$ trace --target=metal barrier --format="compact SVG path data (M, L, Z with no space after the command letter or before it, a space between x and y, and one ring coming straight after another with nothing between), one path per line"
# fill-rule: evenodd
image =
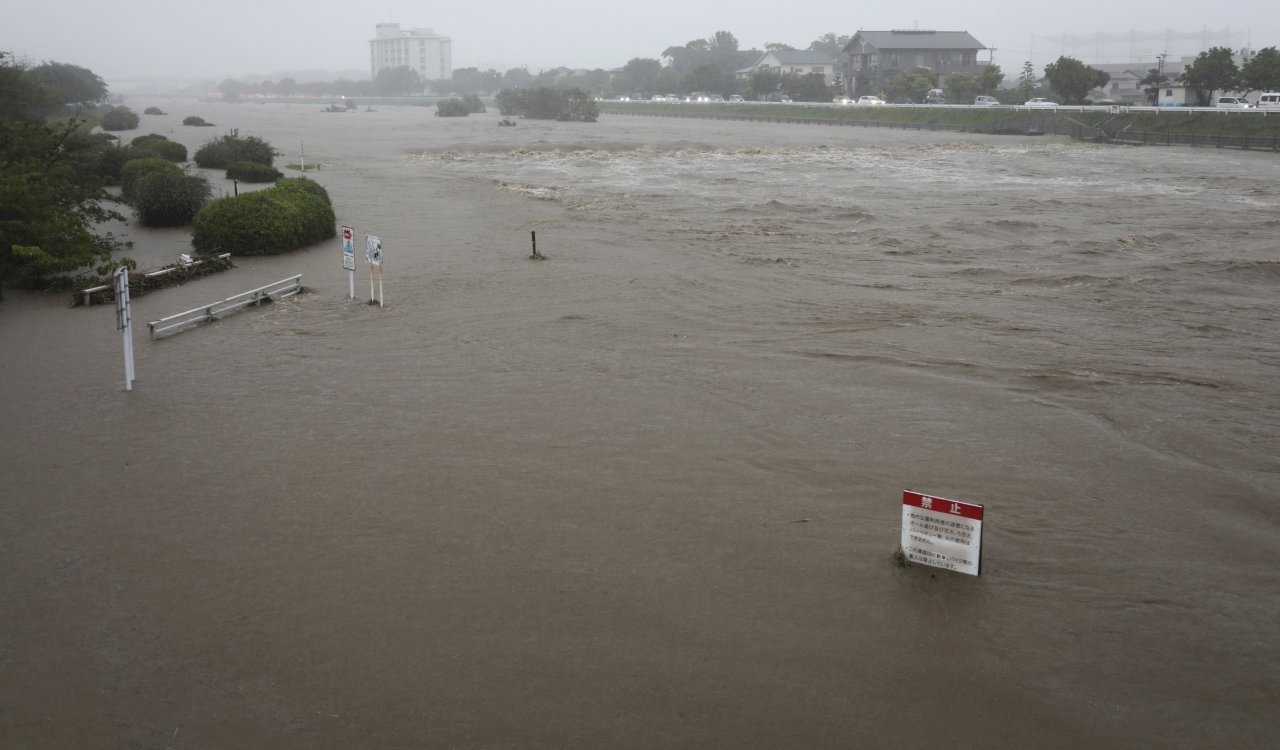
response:
M249 305L259 306L264 300L273 301L290 297L302 291L301 279L303 274L298 274L262 287L229 297L211 304L189 310L148 323L149 335L153 340L193 325L216 320Z

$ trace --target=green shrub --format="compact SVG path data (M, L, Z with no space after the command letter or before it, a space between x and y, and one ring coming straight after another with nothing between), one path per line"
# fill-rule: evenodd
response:
M282 173L270 166L252 162L246 162L240 161L229 164L226 171L226 178L251 183L262 183L273 182L282 177Z
M325 188L313 180L303 177L296 178L284 178L277 183L288 183L319 197L324 201L326 205L331 205L330 197Z
M149 135L136 137L131 142L134 147L157 157L166 159L175 162L185 162L187 158L187 148L182 144L171 141L164 136L156 134Z
M119 184L121 171L125 163L135 159L143 158L150 155L132 146L121 147L114 142L98 142L94 147L92 159L90 165L90 171L99 176L108 184Z
M182 174L182 170L170 161L159 158L151 157L149 158L135 158L124 164L120 171L120 182L122 193L126 200L133 201L133 187L142 177L157 173Z
M167 114L158 108L153 106L154 107L148 107L144 110L144 114L149 115L163 115Z
M234 162L251 162L271 166L276 155L270 144L259 138L252 136L244 138L228 135L209 141L195 152L194 160L198 166L205 168L226 168Z
M203 253L230 252L237 255L258 255L275 254L311 245L335 236L336 218L331 206L299 180L282 179L273 188L215 200L204 207L194 218L192 244L197 251Z
M100 121L100 125L104 131L122 131L137 128L139 121L139 116L126 107L118 106L110 109L103 114Z
M211 127L215 124L208 122L197 116L186 116L183 121L183 125L190 126L207 127Z
M188 175L175 167L173 171L157 171L148 173L137 179L132 188L130 199L143 225L157 227L187 225L208 201L212 191L207 179L200 175Z
M461 99L455 98L438 101L436 115L449 117L460 116L467 116L472 113L482 113L486 111L485 105L477 95L469 95Z
M588 93L579 89L568 90L546 87L539 87L530 89L503 89L496 98L501 115L518 115L531 119L551 119L565 121L595 122L598 117L598 106Z
M435 116L448 117L463 117L467 116L471 113L469 107L460 99L455 98L451 99L441 100L436 103L437 111Z

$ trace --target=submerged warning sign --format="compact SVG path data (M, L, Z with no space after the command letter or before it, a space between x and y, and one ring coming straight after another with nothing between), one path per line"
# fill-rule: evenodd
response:
M904 490L902 510L901 548L908 561L942 568L972 575L980 575L982 525L984 505L955 501Z

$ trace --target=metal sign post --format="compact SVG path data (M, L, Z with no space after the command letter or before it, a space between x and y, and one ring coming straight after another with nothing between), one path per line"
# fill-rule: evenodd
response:
M349 271L349 299L354 300L354 276L356 265L353 238L353 231L351 227L347 226L342 226L341 230L343 262L343 268Z
M374 267L377 266L378 288L377 298L380 307L385 305L385 300L383 294L383 249L380 237L373 235L366 235L366 258L370 271L370 292L371 300L374 299Z
M131 321L131 303L129 293L129 280L127 267L122 266L115 271L113 275L117 318L117 328L122 331L125 369L125 391L132 391L132 383L135 379L134 366Z

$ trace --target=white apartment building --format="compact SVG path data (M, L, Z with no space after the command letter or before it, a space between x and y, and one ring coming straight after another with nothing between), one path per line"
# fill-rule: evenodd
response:
M451 50L451 39L437 34L430 28L401 29L399 23L377 23L375 38L369 40L371 59L371 75L376 78L379 71L387 68L406 67L416 71L423 80L449 79L452 75Z

